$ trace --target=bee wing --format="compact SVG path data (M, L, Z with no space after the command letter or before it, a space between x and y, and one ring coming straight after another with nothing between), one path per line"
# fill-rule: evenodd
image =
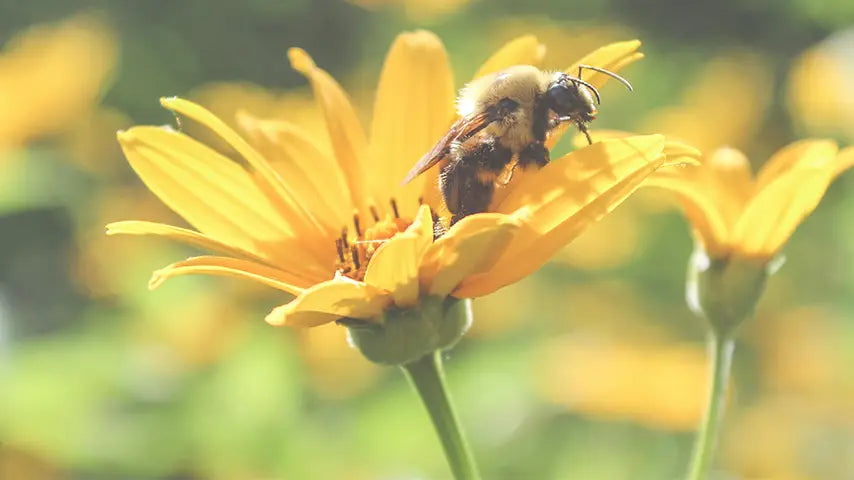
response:
M495 118L487 111L481 112L459 118L451 127L444 137L427 153L420 158L403 180L402 184L407 184L419 175L432 167L442 160L449 154L451 147L454 142L463 142L482 130Z

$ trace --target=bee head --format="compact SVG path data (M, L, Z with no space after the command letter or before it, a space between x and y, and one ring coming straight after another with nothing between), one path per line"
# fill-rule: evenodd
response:
M579 65L577 77L560 72L555 75L547 90L546 95L549 108L562 118L568 118L585 123L593 120L597 112L596 105L600 104L600 96L598 90L591 84L581 79L581 74L584 69L596 71L616 79L632 92L632 86L628 81L612 72L601 68L587 65Z
M593 121L597 112L596 106L600 100L599 93L592 85L579 79L560 72L549 85L546 94L548 107L560 117L570 117L585 122Z

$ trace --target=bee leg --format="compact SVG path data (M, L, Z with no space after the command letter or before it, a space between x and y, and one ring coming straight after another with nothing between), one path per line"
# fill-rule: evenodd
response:
M433 237L434 241L439 238L443 236L447 231L446 227L442 224L441 220L437 218L433 220Z
M524 168L528 167L530 165L534 165L538 168L541 168L550 162L550 155L548 150L545 146L543 142L533 142L524 148L518 155L518 165Z
M587 140L589 145L593 145L592 139L585 125L581 122L577 122L577 126L580 131L584 134Z

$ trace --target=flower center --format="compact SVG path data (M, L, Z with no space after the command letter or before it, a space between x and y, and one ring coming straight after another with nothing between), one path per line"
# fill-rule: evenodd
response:
M340 237L336 239L337 257L335 267L337 272L358 281L363 281L368 264L372 256L381 245L396 234L405 230L412 224L413 220L400 217L396 201L392 198L389 203L392 211L382 218L377 208L373 206L370 207L373 224L367 225L363 223L358 213L353 216L352 232L348 226L344 226Z

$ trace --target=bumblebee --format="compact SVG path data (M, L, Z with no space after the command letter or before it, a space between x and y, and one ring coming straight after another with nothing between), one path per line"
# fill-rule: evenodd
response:
M440 141L416 163L404 180L404 184L436 165L440 163L439 187L446 205L452 215L450 225L469 215L486 211L492 199L499 178L512 162L514 168L541 167L551 161L545 143L549 132L564 122L571 122L593 143L585 126L595 118L601 97L595 87L581 78L582 70L593 70L610 76L623 83L631 92L632 88L628 81L610 71L587 65L579 65L578 76L573 76L562 72L550 73L529 65L519 65L475 80L461 90L457 103L459 118Z

